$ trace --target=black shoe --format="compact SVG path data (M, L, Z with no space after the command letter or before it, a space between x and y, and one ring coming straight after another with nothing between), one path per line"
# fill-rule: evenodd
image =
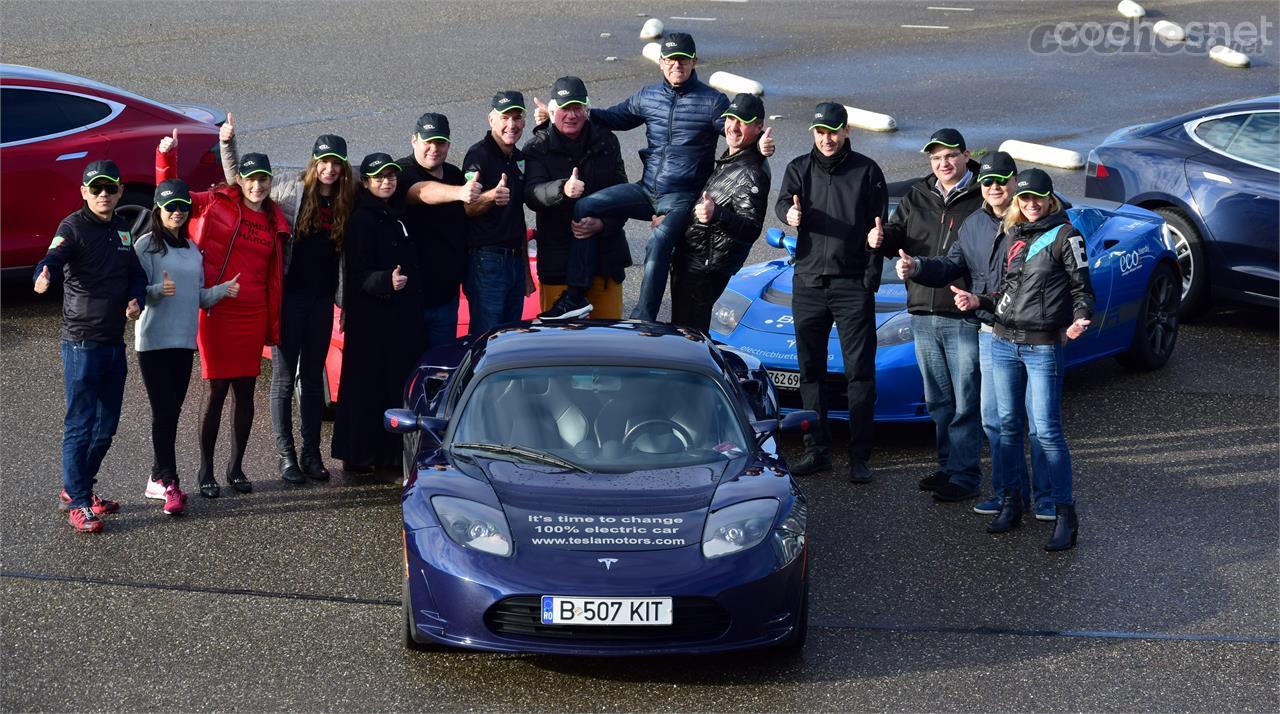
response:
M349 474L364 476L375 474L376 470L375 466L371 464L365 465L359 465L343 460L342 465L343 471Z
M215 480L212 473L202 470L199 474L198 481L201 495L206 498L216 498L220 496L220 487Z
M967 488L960 486L948 481L947 483L934 489L933 494L934 499L941 502L956 502L975 498L980 495L980 491L976 488Z
M791 468L791 474L794 476L807 476L831 470L832 464L829 453L820 451L807 451Z
M1072 504L1057 504L1055 508L1056 516L1054 533L1044 547L1047 552L1060 551L1070 549L1076 545L1078 530L1078 521L1074 503Z
M252 484L242 470L236 469L228 468L226 476L229 485L236 491L240 493L250 493L252 490Z
M851 461L849 471L849 480L855 484L867 484L872 482L873 478L872 471L866 463L861 461Z
M566 289L549 309L539 314L537 318L545 320L555 320L568 319L588 316L594 306L583 296L572 294Z
M292 447L280 452L278 464L282 479L290 483L296 484L305 483L306 477L299 465L296 455Z
M318 452L304 454L301 460L301 468L308 478L318 481L326 481L331 478L331 474L325 465L322 458Z
M919 490L924 491L933 491L950 482L950 477L946 472L936 471L931 476L921 479L918 483Z
M1021 497L1018 493L1004 496L1001 500L1001 508L995 519L990 522L987 527L986 532L995 534L1007 532L1021 526L1023 511L1023 505Z

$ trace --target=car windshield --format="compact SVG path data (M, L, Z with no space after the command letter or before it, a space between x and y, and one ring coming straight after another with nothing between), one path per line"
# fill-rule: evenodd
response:
M616 472L692 466L725 461L747 453L749 441L727 395L710 376L678 370L612 366L548 366L501 371L482 377L462 408L449 447L453 453L564 467L564 462L588 472Z

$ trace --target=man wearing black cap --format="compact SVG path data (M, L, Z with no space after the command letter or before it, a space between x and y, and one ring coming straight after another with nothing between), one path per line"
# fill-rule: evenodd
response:
M755 95L743 93L735 97L724 114L727 151L716 160L715 168L694 208L694 220L674 250L671 271L672 323L708 331L712 308L732 276L743 265L754 242L760 235L766 213L771 176L768 160L759 152L758 141L762 134L765 114L762 101Z
M527 164L525 203L537 216L538 270L544 319L562 319L589 314L601 319L619 319L622 308L621 284L631 260L623 229L623 218L573 220L573 205L585 196L614 185L625 184L627 179L618 141L612 132L589 122L590 104L586 87L578 77L568 76L558 79L552 89L550 123L538 125L524 148Z
M527 255L526 226L521 198L525 190L525 158L517 146L525 125L524 99L521 92L508 90L494 94L488 116L489 130L482 139L467 150L463 163L466 180L478 182L483 190L478 199L465 205L468 235L468 262L464 283L470 311L470 333L477 336L499 325L520 320L524 299L534 288Z
M478 200L481 192L480 183L468 180L460 169L446 162L451 145L449 121L445 115L428 112L419 117L411 137L412 154L399 160L402 167L393 201L403 206L403 219L411 239L419 249L421 278L424 295L424 318L427 348L453 340L457 334L458 294L467 268L465 206Z
M919 482L919 489L932 492L936 500L952 503L979 495L981 438L978 320L958 310L946 285L936 288L908 281L908 307L917 360L923 381L925 401L935 425L937 469ZM923 257L944 256L956 241L961 224L982 205L982 197L975 179L980 167L971 158L963 137L956 129L946 128L936 131L920 151L928 155L932 173L912 185L887 225L874 227L868 234L868 244L890 257L903 253Z
M80 190L84 206L61 221L45 257L37 264L33 275L34 291L43 295L58 278L63 283L63 324L61 344L67 407L64 421L62 506L69 509L69 523L82 533L102 531L101 515L118 511L119 504L95 494L96 477L118 426L127 370L123 333L126 320L139 318L146 295L146 277L134 252L129 222L114 213L121 196L120 172L113 161L101 160L90 163L84 170Z
M805 435L806 455L792 467L792 473L803 476L831 469L827 403L822 388L827 376L828 342L833 321L837 328L847 383L850 443L850 481L860 484L873 480L869 464L875 400L875 357L876 343L874 301L883 262L867 244L866 232L886 215L888 197L883 172L875 161L849 148L847 114L842 104L830 102L817 105L810 128L816 145L812 151L791 161L785 172L776 208L778 218L798 230L792 297L801 396L805 408L819 411L820 425Z

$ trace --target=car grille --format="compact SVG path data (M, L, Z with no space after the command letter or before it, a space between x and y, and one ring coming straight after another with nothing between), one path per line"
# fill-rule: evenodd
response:
M636 642L641 641L700 641L713 639L721 635L728 629L731 619L728 612L714 601L706 598L673 597L672 626L603 625L542 625L539 596L515 596L495 603L485 614L485 625L497 635L554 640Z

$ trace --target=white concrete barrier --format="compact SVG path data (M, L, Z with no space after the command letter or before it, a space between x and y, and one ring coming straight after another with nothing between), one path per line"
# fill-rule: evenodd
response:
M1132 19L1136 19L1144 17L1146 13L1143 7L1133 0L1121 0L1117 7L1117 11L1124 17Z
M746 93L760 96L764 94L764 87L760 82L732 73L721 71L712 73L708 80L709 85L727 94L730 98L739 93Z
M1026 161L1047 166L1066 169L1081 169L1085 164L1084 159L1079 152L1038 144L1016 140L1006 140L999 146L999 150L1010 154L1015 160Z
M646 58L656 63L659 62L661 55L661 47L659 43L655 42L650 42L645 45L642 50L642 55Z
M662 22L656 18L650 18L644 24L639 34L640 39L651 40L661 38L663 34L664 27Z
M1159 36L1169 42L1181 42L1186 40L1186 35L1184 29L1179 25L1167 20L1160 20L1155 23L1152 30Z
M1250 60L1248 56L1241 52L1224 45L1217 45L1211 48L1209 55L1213 60L1230 67L1242 68L1246 68L1250 66Z
M896 120L891 116L845 105L848 116L848 122L850 126L872 131L883 132L896 131L897 127Z

